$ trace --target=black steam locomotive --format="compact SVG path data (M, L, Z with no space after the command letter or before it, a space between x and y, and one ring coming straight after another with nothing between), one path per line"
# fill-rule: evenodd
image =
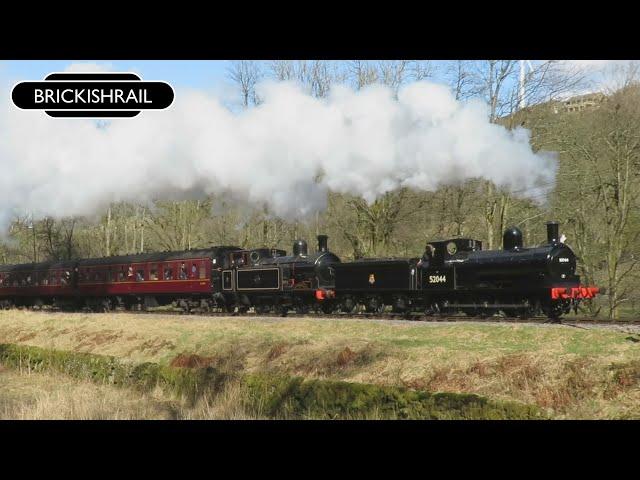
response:
M253 306L258 313L275 308L285 312L292 308L300 312L315 311L352 313L363 311L374 314L389 310L398 313L422 313L428 315L464 313L470 316L490 316L500 312L510 316L526 317L540 315L557 318L576 309L581 299L594 298L599 288L580 286L580 277L576 275L576 257L572 250L560 240L557 222L547 222L547 243L536 247L524 247L521 230L514 227L507 229L503 236L503 250L482 250L482 241L466 238L429 242L421 258L364 259L352 262L343 262L327 249L327 236L319 235L317 253L308 254L306 241L296 241L291 257L280 251L255 250L231 253L240 257L249 255L249 265L243 263L224 272L223 295L227 306L236 305L243 311Z
M482 241L466 238L459 238L428 243L422 258L396 259L373 259L335 265L335 288L332 295L335 308L345 312L353 312L361 308L371 313L380 312L389 307L395 312L423 312L428 315L442 313L463 313L473 316L490 316L502 311L505 315L526 317L543 314L551 318L557 318L577 307L581 299L594 297L599 291L596 287L580 286L580 277L576 275L576 257L572 250L559 239L557 222L548 222L547 227L547 243L536 247L524 248L521 231L514 227L507 229L503 236L503 250L482 250Z
M242 313L252 307L259 313L275 309L283 313L293 309L301 313L306 313L311 309L329 311L330 303L320 303L327 295L331 295L335 284L334 265L340 262L339 258L327 249L327 235L319 235L317 252L309 254L306 241L298 240L294 243L292 254L287 256L284 250L268 249L240 250L230 253L230 261L227 268L222 271L222 288L219 292L214 293L214 297L224 309L236 309Z
M537 247L524 247L520 230L511 227L503 233L503 250L482 250L482 241L466 238L429 242L422 257L410 258L365 259L352 262L343 262L327 248L327 235L319 235L317 251L309 254L305 240L296 240L291 256L284 250L262 248L216 247L194 251L134 255L82 260L57 264L48 263L0 266L0 307L49 305L62 308L69 305L109 310L116 307L141 308L172 303L185 309L202 308L242 313L252 308L258 313L272 311L284 314L292 310L301 313L312 311L328 313L365 311L374 314L389 310L398 313L419 313L429 315L463 313L472 316L488 316L501 312L511 316L531 316L543 314L556 319L577 307L582 299L594 298L599 288L582 286L576 273L576 256L559 238L557 221L547 224L547 242Z

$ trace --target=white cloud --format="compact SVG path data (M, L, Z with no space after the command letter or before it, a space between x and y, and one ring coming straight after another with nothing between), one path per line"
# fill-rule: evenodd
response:
M84 72L90 73L109 72L114 70L113 65L109 63L105 64L93 63L73 63L66 67L64 71L67 72L79 73Z

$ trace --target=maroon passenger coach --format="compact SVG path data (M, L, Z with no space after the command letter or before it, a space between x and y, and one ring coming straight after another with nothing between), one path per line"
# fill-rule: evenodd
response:
M49 262L0 266L0 307L7 308L14 306L41 306L46 304L61 307L77 308L83 306L108 311L116 307L137 308L155 306L175 302L207 307L212 293L220 290L223 268L228 267L229 257L228 252L239 250L239 247L224 246L180 252L165 252L86 259L62 262Z

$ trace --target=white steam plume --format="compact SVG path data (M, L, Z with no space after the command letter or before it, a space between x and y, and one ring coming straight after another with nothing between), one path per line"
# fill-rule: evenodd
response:
M266 82L259 86L263 104L238 114L228 111L217 98L199 91L177 91L173 107L165 111L147 111L134 118L115 120L100 128L93 120L50 118L42 112L20 111L11 105L7 89L0 105L0 227L4 227L15 212L32 211L36 217L92 214L114 200L143 201L186 194L224 192L257 205L267 204L272 212L283 217L301 217L326 207L326 190L354 193L372 202L377 196L400 186L433 191L440 184L481 177L536 199L553 184L557 163L551 155L531 152L528 130L518 129L511 132L500 126L489 123L487 107L480 102L458 103L446 86L424 82L413 83L400 90L396 101L390 89L377 85L355 92L344 86L336 86L327 100L310 98L296 84Z

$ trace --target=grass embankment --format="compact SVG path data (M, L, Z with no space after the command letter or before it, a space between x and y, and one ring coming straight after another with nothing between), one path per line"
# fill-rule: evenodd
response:
M170 366L151 363L136 364L124 363L113 357L92 354L50 350L29 346L0 344L0 363L23 372L65 374L69 377L103 386L110 385L136 390L148 406L134 408L133 414L153 418L162 412L162 402L166 413L173 413L173 418L190 418L189 412L203 412L203 405L197 406L198 400L206 406L229 403L229 398L234 397L243 418L310 419L520 419L541 418L542 414L537 408L509 402L495 402L473 395L446 393L431 394L423 391L414 391L404 388L357 384L337 381L311 380L280 375L252 374L224 371L212 367L191 365L195 357L178 356ZM119 405L128 404L127 397L136 397L134 392L129 391L104 413L107 418L121 411ZM63 409L87 418L90 414L75 405L88 405L87 399ZM158 399L172 394L181 400L172 412L167 410L169 402ZM103 401L93 413L102 417ZM113 391L105 390L106 396L114 396ZM125 415L131 415L131 411L124 407ZM94 395L100 392L89 389ZM148 398L155 391L155 398ZM217 397L222 393L222 402Z
M285 388L307 392L338 382L389 387L414 394L437 392L480 395L494 402L516 402L524 406L534 405L553 418L640 418L640 345L638 335L604 330L587 330L563 326L502 324L417 324L362 320L213 318L118 314L114 315L56 314L19 311L0 312L0 342L29 345L50 349L115 356L123 363L138 364L150 362L161 368L186 361L185 366L196 366L250 378L266 379L283 378L294 385ZM266 417L284 413L261 411ZM348 388L352 392L360 387L356 385Z

